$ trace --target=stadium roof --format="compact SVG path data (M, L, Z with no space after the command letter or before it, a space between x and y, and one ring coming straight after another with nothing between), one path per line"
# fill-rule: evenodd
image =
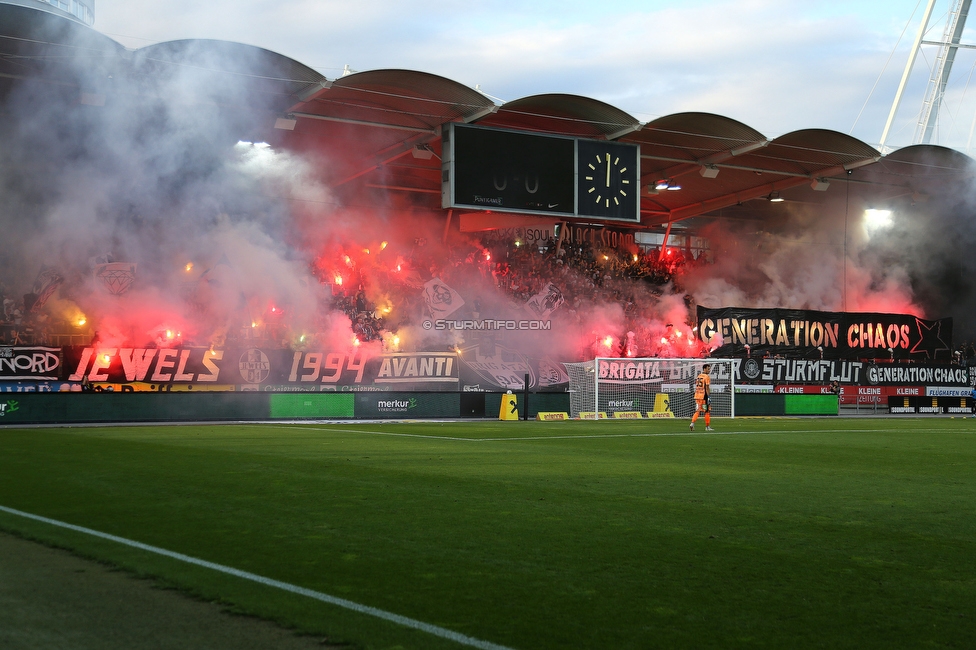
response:
M322 167L325 181L339 193L371 191L395 193L422 207L439 208L441 188L440 129L450 122L635 143L641 146L641 227L651 227L700 216L717 216L750 200L750 211L761 215L769 207L754 199L784 198L810 204L821 203L845 185L868 197L915 196L974 175L974 160L956 151L934 146L911 146L883 156L876 148L843 133L820 129L806 129L771 138L733 119L713 114L689 112L665 116L644 124L624 111L596 99L566 94L541 94L499 104L477 90L431 73L395 69L360 72L330 80L303 64L280 54L242 44L208 40L185 40L162 43L132 51L76 22L24 7L0 4L0 79L41 78L63 84L69 76L68 53L79 53L91 62L91 79L105 78L111 68L138 75L164 74L171 66L194 66L213 75L215 88L232 80L245 80L251 102L268 110L266 140L280 146L311 153L330 162ZM681 186L680 191L655 190L660 181Z

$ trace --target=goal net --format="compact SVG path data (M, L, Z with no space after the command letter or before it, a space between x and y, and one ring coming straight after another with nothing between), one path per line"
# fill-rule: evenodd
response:
M704 365L709 364L711 381L710 404L712 416L734 417L734 378L733 359L600 358L592 361L566 364L570 380L571 417L601 417L601 412L612 418L616 412L640 412L645 418L649 412L670 411L677 418L690 418L694 411L694 382Z

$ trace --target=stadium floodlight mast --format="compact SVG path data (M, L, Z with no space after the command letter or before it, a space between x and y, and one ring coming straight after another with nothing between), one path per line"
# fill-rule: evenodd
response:
M942 39L938 41L924 40L936 1L928 0L912 49L896 93L880 139L879 148L885 154L887 140L907 86L918 55L923 45L939 47L938 52L930 76L919 115L912 144L930 144L938 124L940 111L955 58L959 48L976 49L974 45L961 43L972 0L951 0L946 16L945 28Z
M566 364L570 380L571 417L577 418L583 413L593 413L597 419L601 412L612 418L616 412L639 412L643 414L654 411L663 404L678 418L691 417L694 411L694 382L704 365L711 365L711 414L717 417L735 417L735 376L740 360L711 358L596 358L592 361Z

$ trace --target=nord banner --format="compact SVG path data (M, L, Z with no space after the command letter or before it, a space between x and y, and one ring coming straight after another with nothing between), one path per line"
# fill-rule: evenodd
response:
M40 347L0 347L0 381L19 380L56 380L60 378L62 360L60 348Z
M952 345L952 319L924 320L911 315L870 313L828 312L805 310L727 308L711 309L699 306L697 310L699 336L704 343L715 347L712 354L717 357L778 355L811 359L850 359L854 358L932 360L950 358Z

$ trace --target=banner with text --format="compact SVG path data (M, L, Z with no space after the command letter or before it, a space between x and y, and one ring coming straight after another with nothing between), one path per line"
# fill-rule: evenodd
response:
M877 364L854 361L759 358L750 358L734 362L737 383L786 384L829 384L835 381L842 385L869 386L902 386L906 385L953 386L965 386L968 381L968 369L956 366L916 363L891 363Z
M148 385L148 390L166 390L165 385L175 383L196 384L202 389L209 385L240 386L242 390L279 391L365 391L385 390L458 391L459 365L455 352L437 352L381 355L369 358L356 353L253 348L233 350L216 350L205 348L64 348L65 379L74 382L82 381Z
M711 346L715 357L782 355L792 357L823 359L851 359L855 358L933 360L950 358L952 346L952 319L924 320L911 315L870 313L829 312L805 310L726 308L710 309L700 306L697 310L699 336L705 344Z
M41 347L0 347L0 381L19 380L56 380L60 378L62 361L61 348Z

